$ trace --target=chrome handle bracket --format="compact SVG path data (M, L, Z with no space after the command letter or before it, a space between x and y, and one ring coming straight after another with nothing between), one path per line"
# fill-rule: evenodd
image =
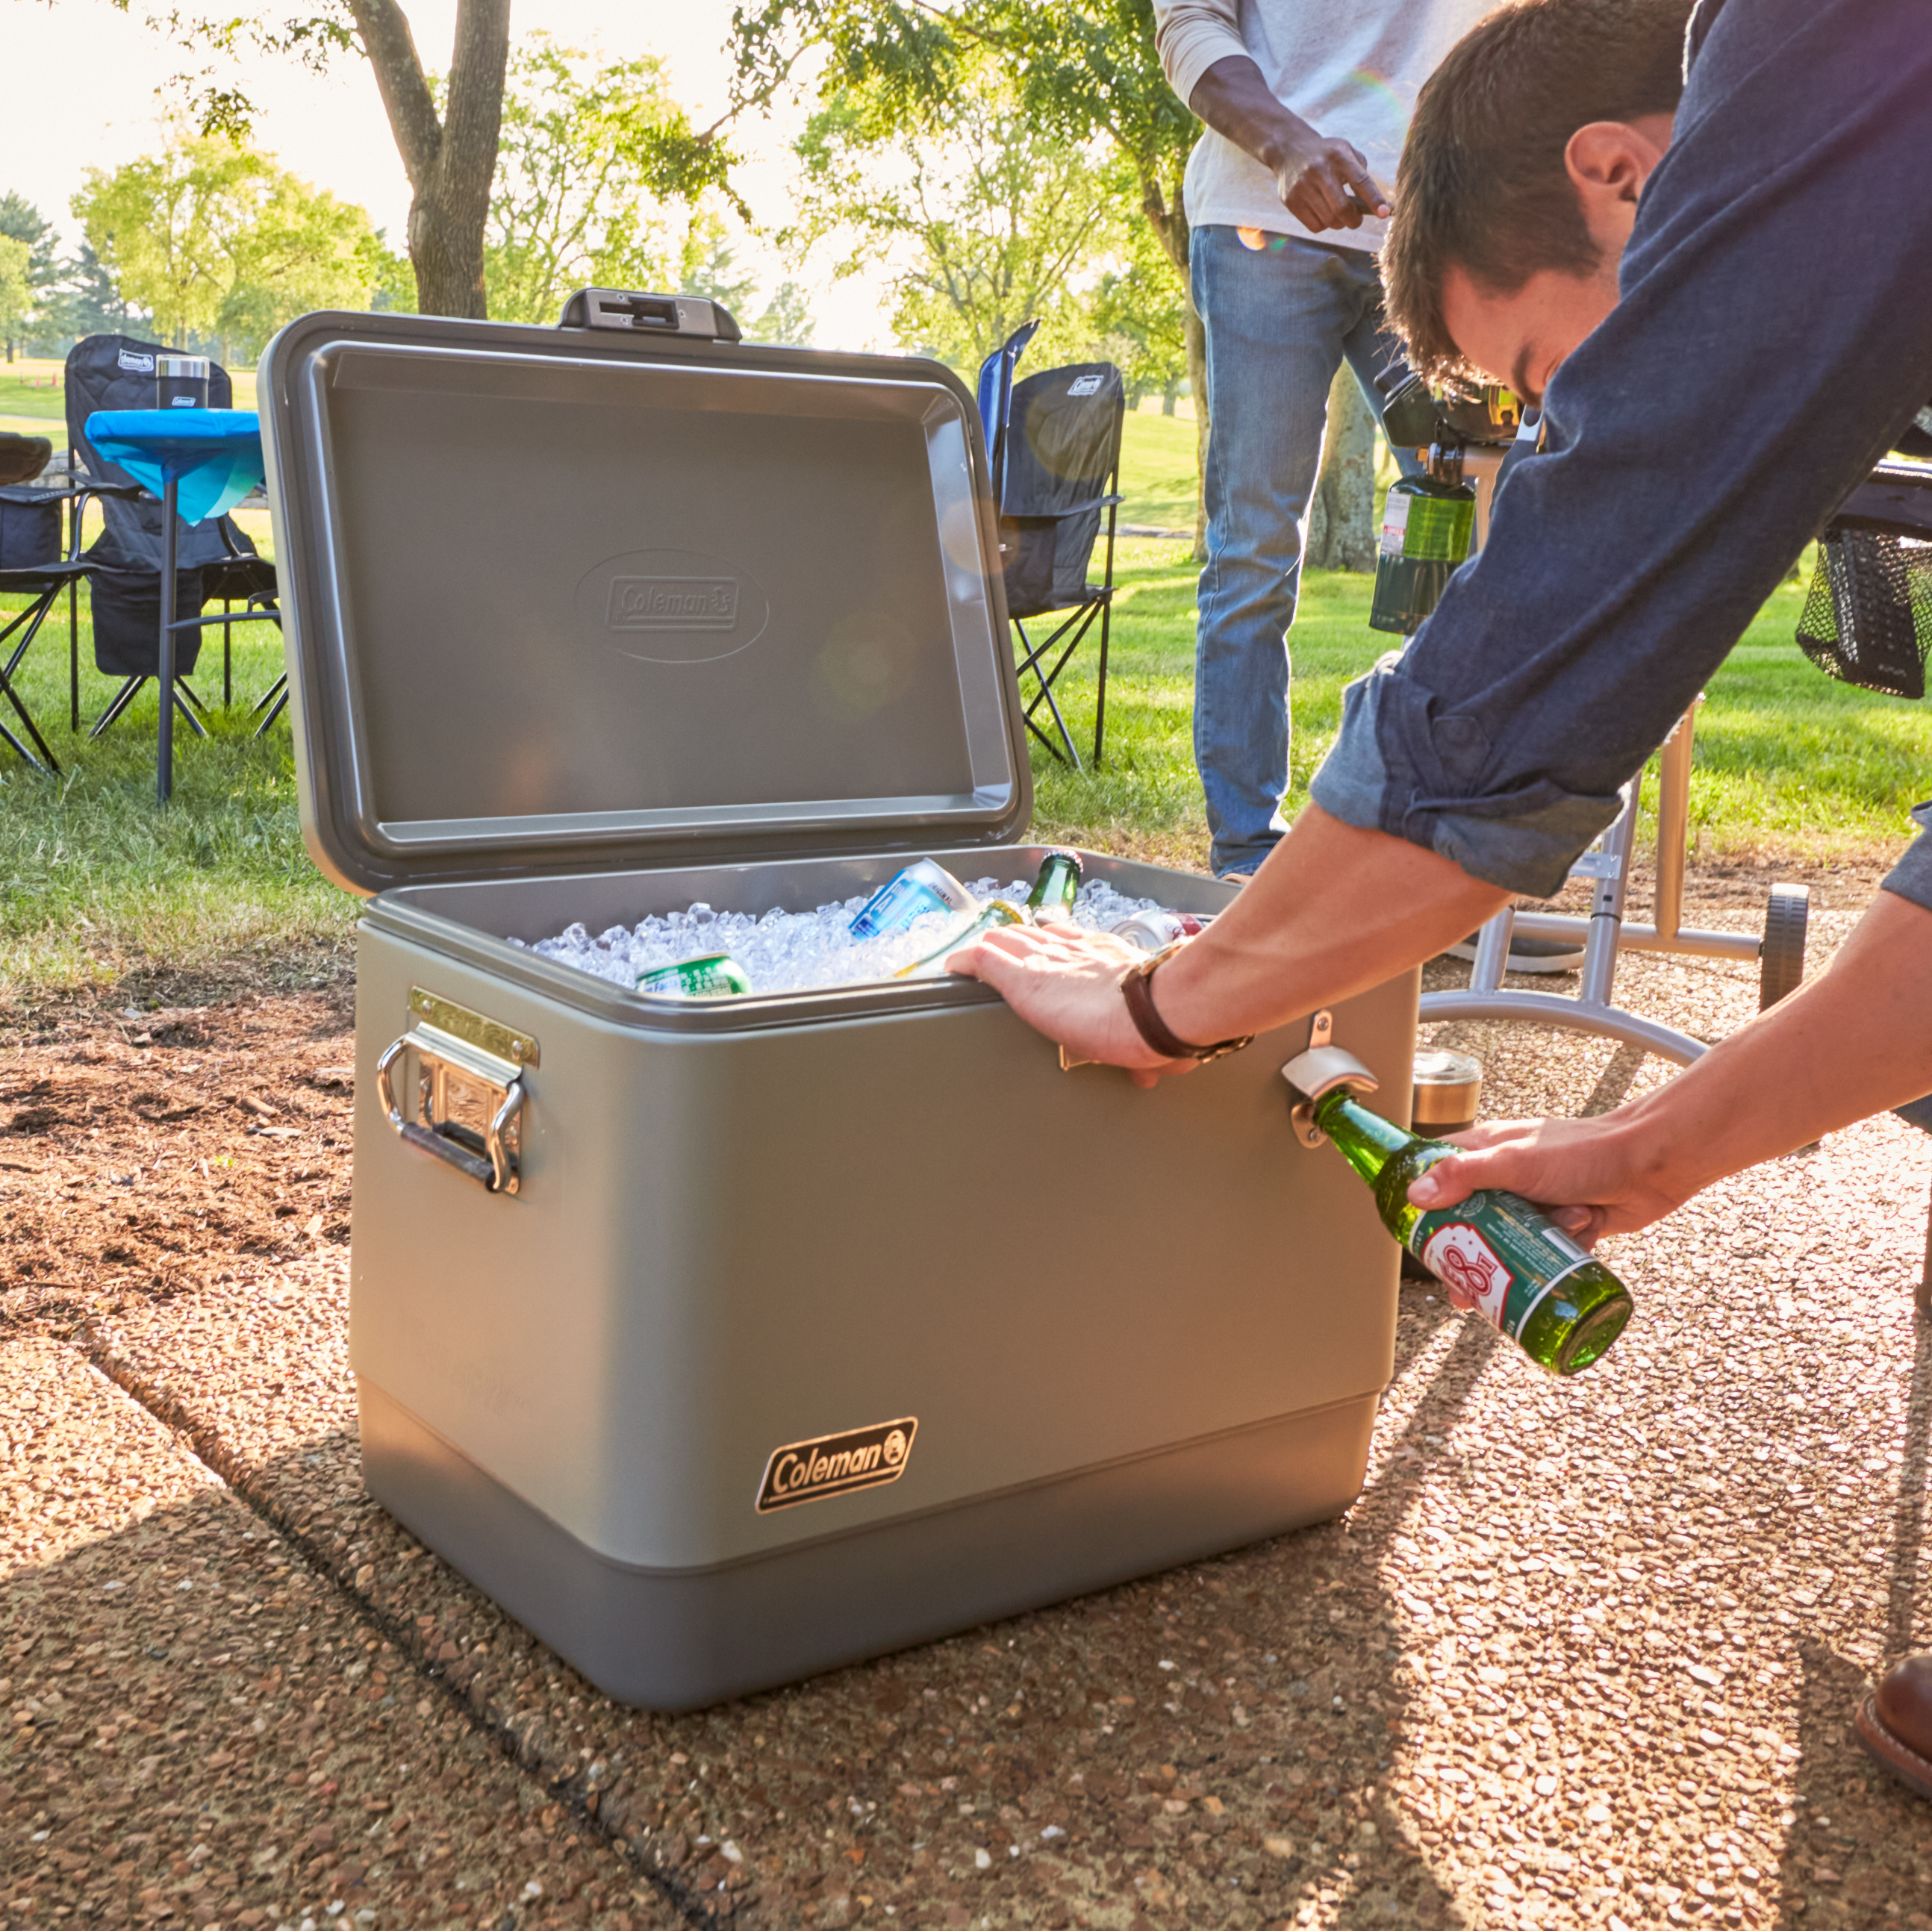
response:
M490 1192L516 1195L520 1190L520 1137L523 1110L527 1095L523 1071L537 1060L535 1042L506 1028L494 1028L486 1045L424 1018L386 1048L376 1066L376 1096L386 1120L400 1138L460 1171ZM488 1048L500 1041L514 1043L515 1060ZM414 1065L398 1098L398 1069L408 1065L412 1054ZM426 997L418 988L412 994L412 1012L422 1012ZM437 1014L472 1016L443 1002Z

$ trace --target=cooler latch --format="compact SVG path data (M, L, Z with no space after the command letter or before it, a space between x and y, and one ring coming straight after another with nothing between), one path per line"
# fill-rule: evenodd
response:
M535 1039L418 987L410 992L410 1010L415 1024L384 1051L376 1069L378 1099L386 1117L400 1138L474 1179L488 1191L515 1195L520 1191L520 1122L526 1092L522 1074L538 1062L538 1048ZM398 1063L404 1065L404 1102L397 1098Z

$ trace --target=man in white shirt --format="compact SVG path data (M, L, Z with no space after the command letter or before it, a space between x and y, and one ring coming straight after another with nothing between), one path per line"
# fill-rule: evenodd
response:
M1252 874L1286 829L1280 808L1288 773L1288 630L1300 585L1300 529L1318 466L1329 386L1345 357L1378 412L1372 378L1396 352L1382 325L1377 262L1395 169L1416 94L1444 54L1492 4L1487 0L1154 0L1159 51L1169 82L1207 125L1185 176L1193 299L1205 325L1210 430L1204 478L1208 557L1199 583L1195 738L1218 876Z

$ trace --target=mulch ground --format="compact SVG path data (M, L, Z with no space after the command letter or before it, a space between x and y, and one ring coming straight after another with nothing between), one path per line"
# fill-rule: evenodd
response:
M1932 1341L1914 1324L1932 1140L1882 1120L1714 1189L1660 1229L1614 1244L1639 1319L1586 1381L1557 1384L1421 1288L1403 1290L1395 1361L1361 1498L1345 1520L714 1711L670 1717L614 1707L370 1504L359 1485L346 1333L350 991L343 983L314 993L49 1012L0 1045L0 1924L592 1925L1238 1927L1318 1925L1932 1927L1932 1813L1870 1768L1850 1732L1852 1700L1885 1661L1923 1641ZM1669 1070L1597 1040L1470 1025L1448 1030L1486 1062L1491 1113L1601 1107ZM1749 1016L1755 973L1704 961L1633 958L1618 979L1629 1003L1712 1037ZM1746 923L1765 880L1750 873L1691 908L1702 923ZM1825 903L1814 964L1850 922Z

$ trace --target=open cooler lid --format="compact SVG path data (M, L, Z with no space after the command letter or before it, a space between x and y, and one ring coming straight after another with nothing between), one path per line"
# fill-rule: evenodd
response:
M264 351L257 383L290 674L302 827L317 864L358 893L406 883L1011 842L1030 820L1032 794L998 561L997 526L976 408L959 381L935 361L416 316L316 313L290 324Z

